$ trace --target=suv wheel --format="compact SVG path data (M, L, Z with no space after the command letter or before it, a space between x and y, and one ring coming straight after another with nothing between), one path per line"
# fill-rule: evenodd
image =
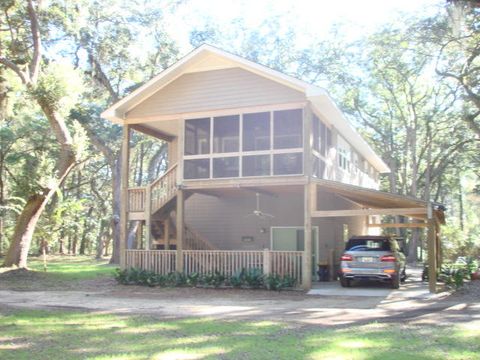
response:
M350 287L351 283L350 285L350 280L345 278L342 276L340 279L340 283L342 287Z
M400 287L400 276L398 275L396 276L394 276L391 281L392 281L391 286L394 289L399 289Z

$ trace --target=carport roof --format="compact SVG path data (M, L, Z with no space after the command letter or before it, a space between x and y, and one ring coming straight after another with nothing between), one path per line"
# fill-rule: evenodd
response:
M353 185L345 184L334 181L320 179L316 179L312 181L318 188L335 194L353 202L363 207L373 209L425 209L423 214L419 213L409 214L410 213L400 214L393 211L391 215L400 215L424 219L428 219L428 212L429 202L408 196L400 195L372 189L369 189ZM442 204L436 203L431 203L433 212L436 214L440 223L444 224L445 220L444 213L445 208ZM387 210L384 215L389 215Z

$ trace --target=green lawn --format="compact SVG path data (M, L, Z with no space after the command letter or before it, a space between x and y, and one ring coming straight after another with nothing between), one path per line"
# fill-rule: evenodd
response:
M40 311L0 311L0 358L4 360L11 359L229 359L430 359L477 359L480 352L480 330L459 326L440 327L430 326L415 326L399 324L374 324L333 329L324 329L312 327L302 328L283 323L260 321L222 321L205 318L169 321L162 321L147 317L128 316L74 312Z
M108 279L113 279L113 275L116 267L115 265L109 265L107 260L95 260L91 257L83 256L48 256L47 271L44 271L44 266L42 258L30 257L28 264L30 271L20 269L4 268L0 268L0 289L6 289L26 291L61 290L79 290L87 281L98 279L101 281Z
M107 260L95 260L91 257L85 256L53 256L47 257L47 272L53 276L65 280L82 280L93 279L102 276L113 276L114 271L117 266L109 265ZM43 272L44 270L44 264L42 258L38 257L39 258L30 258L28 265L30 269Z

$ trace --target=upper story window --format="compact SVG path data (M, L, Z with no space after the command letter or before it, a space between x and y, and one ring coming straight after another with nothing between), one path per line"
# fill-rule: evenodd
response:
M315 115L313 115L313 149L323 156L326 156L328 147L327 144L327 135L330 131L322 121Z
M260 113L243 114L243 151L254 151L269 150L271 146L270 135L270 112L264 112Z
M252 113L185 120L184 179L226 178L279 175L299 175L303 173L303 112L301 108L292 110Z
M213 118L213 153L220 153L239 152L239 115L234 115L232 116L225 116L217 117Z
M185 155L195 155L206 154L210 153L210 118L202 118L200 119L196 119L186 120L185 125Z
M346 171L350 171L351 156L351 150L350 145L341 137L339 135L337 140L338 146L338 166L342 169Z
M302 110L298 109L293 110L277 111L274 112L274 149L280 149L301 148L303 145L303 131Z

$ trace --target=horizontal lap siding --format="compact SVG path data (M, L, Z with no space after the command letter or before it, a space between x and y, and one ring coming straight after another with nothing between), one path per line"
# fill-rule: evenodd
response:
M271 104L304 101L306 97L303 93L239 68L226 69L185 74L162 89L128 112L127 118L205 111L208 110L233 108Z

